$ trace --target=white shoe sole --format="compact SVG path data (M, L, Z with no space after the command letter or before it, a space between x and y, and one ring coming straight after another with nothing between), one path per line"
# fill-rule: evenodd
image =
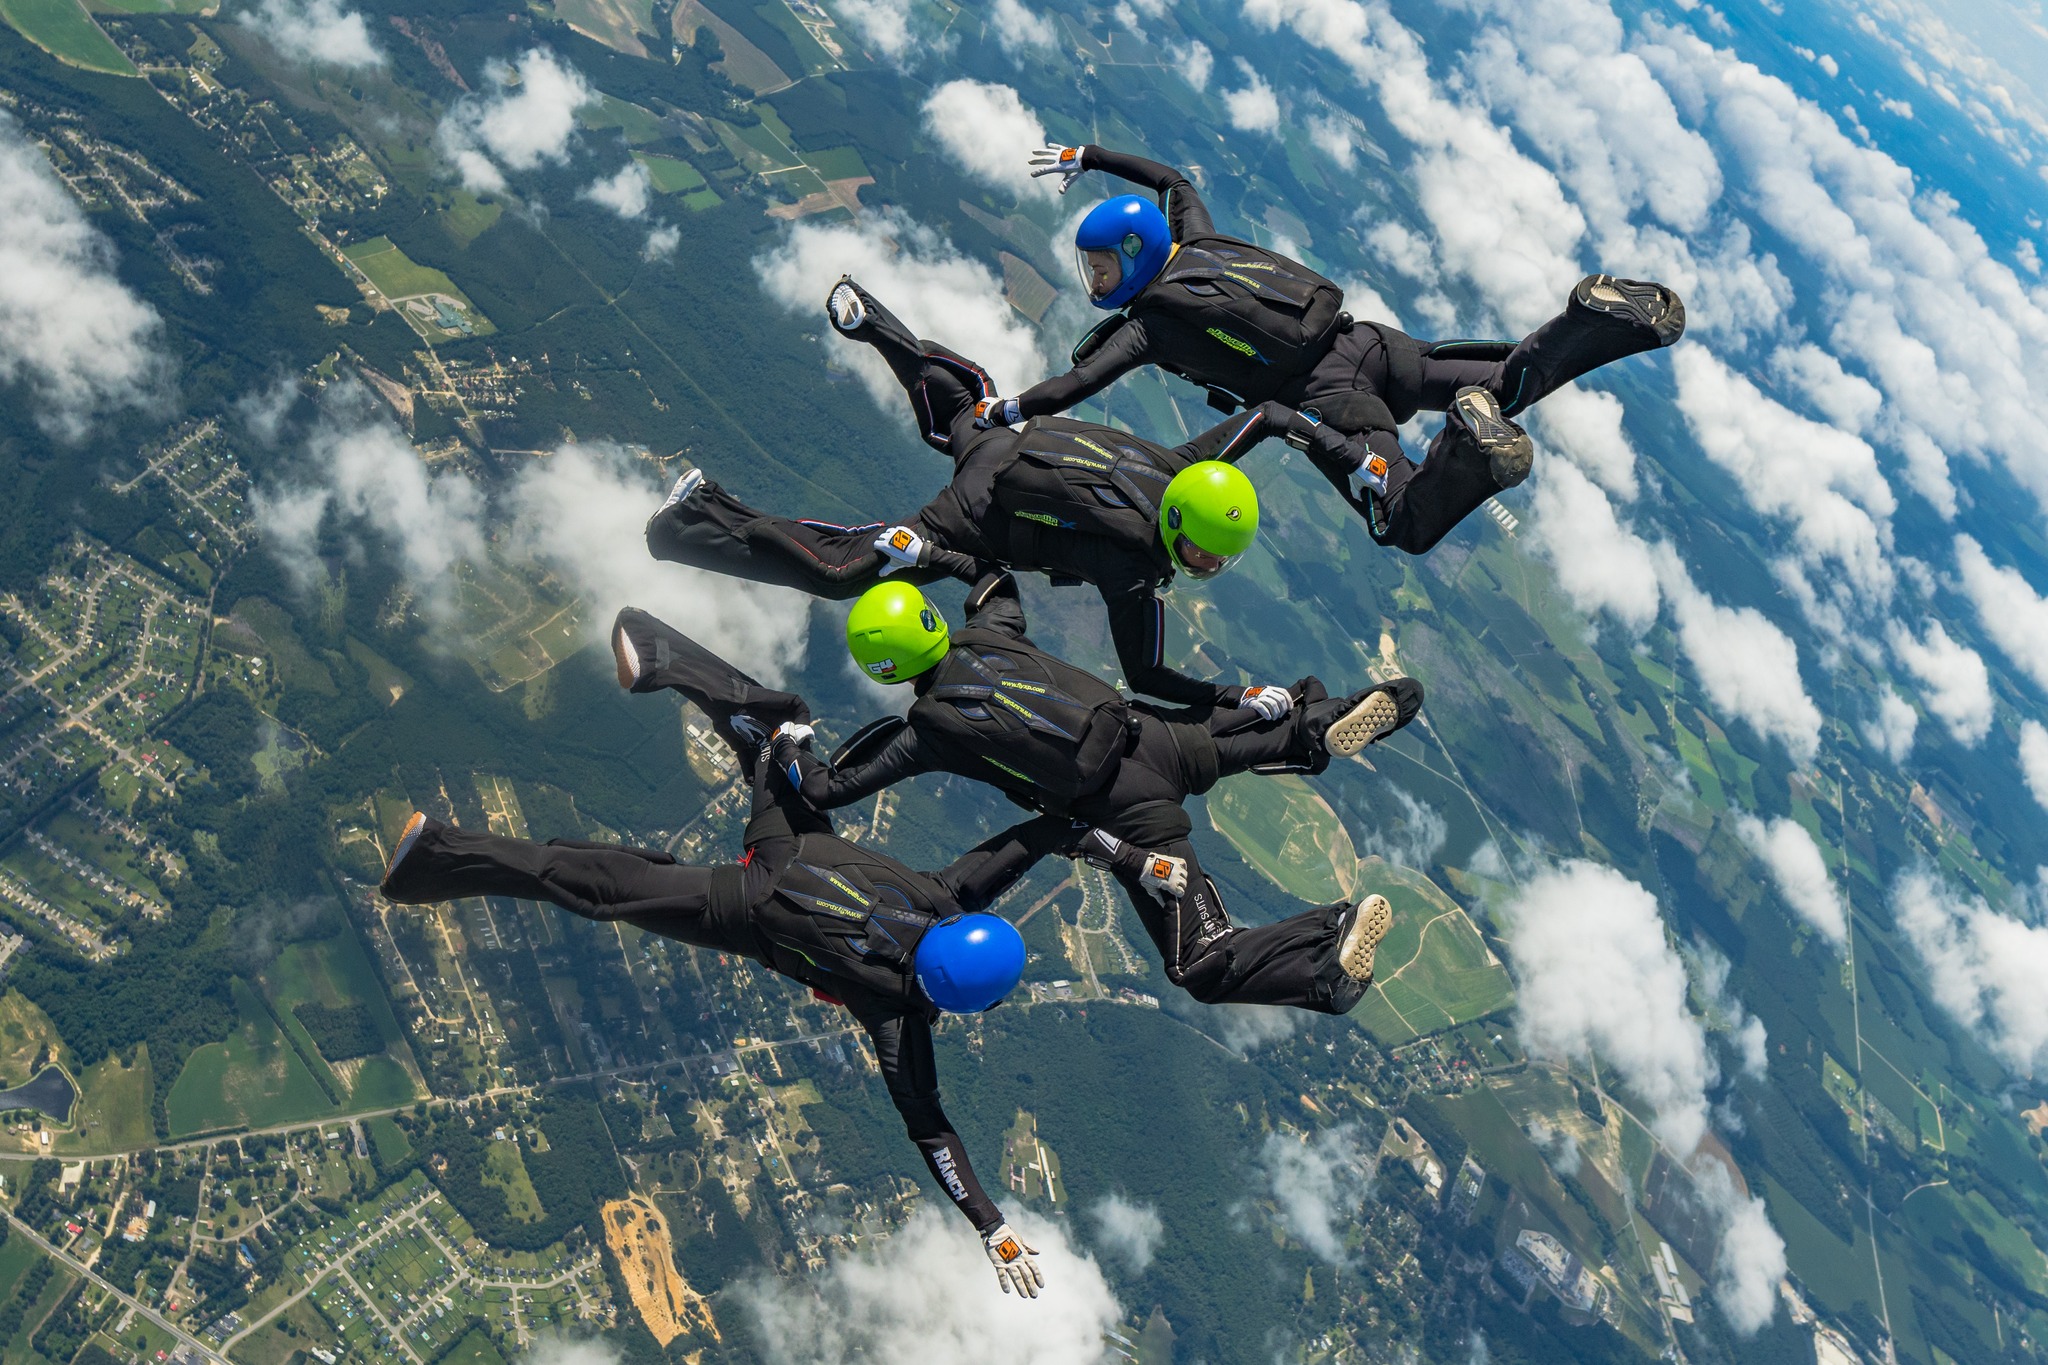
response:
M664 510L681 502L697 490L704 481L704 475L701 469L693 468L684 472L675 483L660 510Z
M1369 985L1373 979L1375 952L1392 925L1393 915L1390 903L1384 896L1373 894L1358 906L1352 923L1339 948L1339 959L1342 970L1353 980Z
M424 826L426 818L423 812L415 811L409 818L406 825L386 867L382 881L387 882L412 848Z
M615 630L612 642L619 684L622 689L630 690L640 678L640 665L637 654L622 625Z
M851 332L858 329L866 320L864 307L857 293L850 284L843 283L835 287L828 299L828 314L835 328L843 332Z
M1335 756L1351 756L1398 727L1399 719L1398 705L1392 693L1383 690L1376 691L1331 724L1325 735L1325 747Z

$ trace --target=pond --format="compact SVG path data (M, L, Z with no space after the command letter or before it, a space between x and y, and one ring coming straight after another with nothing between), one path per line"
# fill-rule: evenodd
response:
M16 1109L34 1109L58 1123L68 1122L77 1093L69 1077L57 1066L48 1066L23 1085L0 1091L0 1112Z

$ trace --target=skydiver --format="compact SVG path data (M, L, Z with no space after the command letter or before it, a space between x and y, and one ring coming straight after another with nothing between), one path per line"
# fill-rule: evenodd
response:
M1295 685L1291 714L1270 720L1255 709L1207 707L1166 714L1133 704L1096 677L1039 649L1030 640L1012 576L990 574L969 594L967 626L955 633L919 589L901 581L878 585L856 602L846 623L850 653L865 672L882 683L910 683L916 695L906 717L889 717L859 731L828 764L787 734L772 739L772 761L814 810L842 807L919 773L948 772L991 783L1018 802L1092 826L1087 847L1108 859L1163 960L1166 977L1200 1001L1287 1005L1336 1015L1350 1011L1371 984L1374 952L1392 922L1391 906L1382 895L1310 910L1271 925L1233 926L1215 886L1200 868L1183 802L1225 776L1250 771L1322 771L1332 755L1350 755L1409 723L1423 702L1421 684L1402 677L1336 700L1312 677ZM1154 876L1153 865L1169 858L1180 864L1175 877ZM1157 853L1132 859L1123 851L1131 844Z
M678 941L750 959L850 1009L872 1041L886 1087L939 1187L974 1225L1005 1291L1034 1299L1044 1282L1036 1257L979 1184L961 1140L941 1108L930 1025L941 1012L971 1014L993 1007L1017 986L1026 957L1016 928L986 909L1043 856L1061 851L1166 887L1180 884L1186 869L1116 840L1084 841L1066 817L1043 815L996 834L940 872L920 872L834 835L830 818L797 797L766 761L772 743L796 751L811 741L810 711L801 697L769 689L643 612L622 611L613 636L621 685L641 693L671 687L695 702L734 753L754 795L742 861L721 867L684 866L662 851L560 840L544 844L454 828L414 812L393 852L380 888L388 900L409 905L491 895L546 901L591 920L625 922Z
M1004 425L1066 410L1142 364L1155 364L1209 390L1210 402L1224 411L1277 400L1364 440L1369 456L1352 448L1336 459L1312 450L1321 471L1364 518L1375 541L1418 555L1490 497L1524 481L1534 448L1514 418L1544 396L1597 367L1678 341L1686 320L1678 294L1661 284L1589 274L1572 289L1563 312L1517 343L1481 341L1422 342L1385 324L1351 319L1338 286L1280 254L1218 233L1195 187L1182 171L1142 158L1090 146L1042 148L1029 159L1033 176L1059 175L1063 194L1083 171L1100 170L1153 190L1159 202L1124 194L1101 203L1080 222L1075 241L1082 282L1096 308L1116 311L1075 347L1073 368L1010 398L986 399L980 421ZM1447 421L1420 467L1402 454L1395 428L1421 410L1446 411Z
M1170 449L1113 427L1049 417L1029 421L1020 431L976 425L975 416L995 387L981 366L936 343L919 340L877 300L846 277L831 291L826 311L839 334L875 347L904 388L925 442L956 461L951 484L905 523L849 526L763 515L696 470L687 471L646 529L652 556L836 599L852 598L894 572L920 585L948 575L972 584L992 565L1043 572L1096 585L1107 607L1113 641L1128 688L1177 704L1234 707L1249 704L1276 720L1289 704L1285 687L1219 685L1192 678L1164 664L1164 609L1157 595L1178 571L1198 580L1214 577L1252 545L1259 522L1256 491L1234 462L1269 435L1281 435L1322 462L1369 459L1370 449L1277 403L1264 403Z

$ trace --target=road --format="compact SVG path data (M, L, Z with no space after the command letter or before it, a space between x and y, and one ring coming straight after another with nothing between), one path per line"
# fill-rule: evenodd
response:
M85 1264L49 1241L28 1224L10 1214L7 1221L16 1234L25 1236L41 1250L75 1273L104 1289L125 1305L177 1339L181 1344L198 1352L204 1360L221 1365L229 1365L226 1358L152 1308L98 1275Z

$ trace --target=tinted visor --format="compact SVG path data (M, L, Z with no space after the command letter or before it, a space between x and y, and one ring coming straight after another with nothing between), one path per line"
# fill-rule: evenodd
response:
M1116 248L1077 248L1076 255L1080 277L1091 299L1101 299L1116 289L1122 282L1124 269L1122 255Z
M1175 559L1190 576L1199 579L1207 579L1221 572L1234 561L1235 556L1223 556L1208 551L1193 543L1183 532L1176 535L1171 548Z

